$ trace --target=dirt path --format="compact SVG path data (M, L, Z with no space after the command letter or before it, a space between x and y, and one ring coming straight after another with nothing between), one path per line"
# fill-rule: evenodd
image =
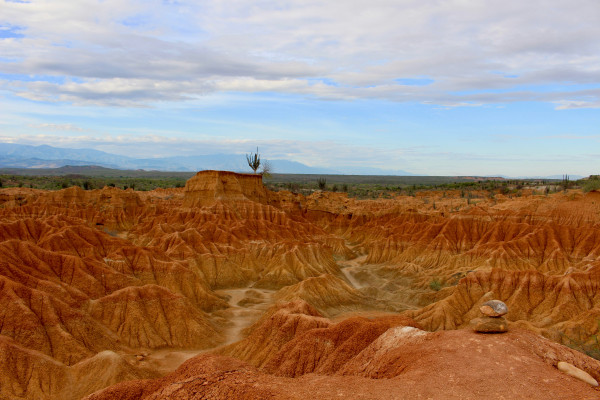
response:
M229 324L224 332L225 340L222 345L230 344L242 339L242 331L247 327L260 318L260 317L272 303L272 298L275 291L269 290L246 288L239 288L235 289L227 289L215 291L218 294L228 298L229 308L218 312L220 316L226 319ZM162 375L172 372L180 366L185 361L202 353L213 350L214 348L201 350L179 350L167 349L150 352L143 360L143 366L153 370Z
M367 255L363 255L356 258L349 260L339 261L338 264L342 272L346 278L352 285L354 288L359 289L367 285L356 278L353 274L356 270L360 268L362 263L367 257Z
M413 277L401 271L400 266L392 264L364 264L369 254L364 254L353 259L343 260L337 262L348 283L368 297L377 301L379 306L383 307L381 311L388 312L400 312L408 309L412 309L422 307L421 300L423 294L426 294L427 290L413 287ZM354 250L355 247L346 241L347 246ZM366 307L365 312L371 312L370 307Z
M231 307L221 312L221 315L231 323L230 327L225 332L226 339L224 345L232 343L242 339L242 331L247 327L260 318L260 317L268 308L272 304L273 290L246 288L240 288L238 289L227 289L215 291L218 295L229 297L228 303Z

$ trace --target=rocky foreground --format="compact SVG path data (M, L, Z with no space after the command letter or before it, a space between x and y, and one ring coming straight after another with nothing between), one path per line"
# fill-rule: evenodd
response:
M600 380L600 362L562 344L594 349L600 315L600 193L571 191L554 195L465 199L457 192L421 192L418 196L364 201L347 198L344 194L318 192L308 197L286 192L270 192L263 187L260 176L202 170L181 189L140 192L110 188L88 191L75 187L54 192L25 189L0 189L0 399L95 399L282 398L565 398L600 398L600 390L556 368L563 362ZM502 320L504 334L474 333L471 322L482 317L481 305L491 300L501 300L508 308Z

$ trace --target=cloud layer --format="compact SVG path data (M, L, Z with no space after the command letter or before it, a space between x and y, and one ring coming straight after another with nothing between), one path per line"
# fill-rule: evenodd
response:
M383 0L331 2L290 0L278 1L234 0L180 1L102 0L41 0L21 2L3 0L0 4L0 89L30 100L81 105L146 106L162 102L180 102L220 92L273 92L333 100L372 99L454 106L475 106L484 104L535 101L553 103L557 109L600 108L600 3L596 0L469 1L459 0L436 1Z

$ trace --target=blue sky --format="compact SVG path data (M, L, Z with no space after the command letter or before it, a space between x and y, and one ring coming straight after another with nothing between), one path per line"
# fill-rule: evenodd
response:
M505 175L509 176L600 173L600 5L597 0L495 1L414 1L384 0L332 2L312 1L254 1L80 0L0 1L0 141L77 148L87 147L119 154L144 157L224 153L248 153L258 146L264 158L283 158L325 168L372 167L432 175Z

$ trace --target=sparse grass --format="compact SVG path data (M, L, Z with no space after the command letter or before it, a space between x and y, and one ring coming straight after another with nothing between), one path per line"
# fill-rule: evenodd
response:
M559 332L564 341L567 346L573 349L583 353L595 359L600 360L600 341L597 334L595 335L591 335L589 340L585 342L568 336L563 333ZM598 330L600 333L600 319L598 319Z
M521 195L520 190L524 188L533 189L540 188L539 194L543 194L543 189L549 186L559 188L561 183L561 179L548 180L536 179L503 180L468 177L402 176L327 175L293 174L274 174L264 182L270 190L289 190L292 184L296 185L294 192L304 194L309 194L319 188L319 182L325 179L327 184L336 185L337 189L347 193L350 198L366 199L390 198L398 195L415 196L422 191L439 191L443 198L457 197L460 192L460 197L469 199L466 204L473 203L472 199L489 198L501 193L508 197ZM580 182L573 182L573 188L580 187Z
M73 186L78 186L86 190L100 189L106 186L122 188L133 188L136 190L146 191L158 188L184 187L186 179L182 177L163 177L150 178L120 177L97 177L74 174L73 175L57 176L37 176L15 175L0 175L0 179L3 188L14 187L27 187L36 189L53 190L58 190L67 188Z
M398 195L409 196L417 196L420 191L441 191L443 198L456 197L467 198L467 204L475 204L472 200L487 197L493 197L497 194L502 193L509 197L520 196L520 189L539 189L539 195L552 193L563 188L562 181L558 179L550 180L534 179L504 180L470 177L414 176L322 175L300 174L279 174L273 173L271 177L263 176L265 185L272 191L289 190L293 192L308 195L318 189L327 190L327 184L331 185L331 190L335 189L347 193L349 197L360 199L370 199L391 198ZM87 167L64 167L53 169L0 169L0 181L3 187L30 187L38 189L55 190L76 185L82 187L86 186L90 189L98 189L108 185L122 188L133 188L144 191L159 188L183 187L187 179L193 176L195 172L173 172L133 170L116 170L98 167ZM569 181L569 188L581 188L585 191L600 189L600 175L577 181Z
M442 289L442 285L441 281L436 278L432 280L431 280L429 284L429 288L435 291L438 291Z

